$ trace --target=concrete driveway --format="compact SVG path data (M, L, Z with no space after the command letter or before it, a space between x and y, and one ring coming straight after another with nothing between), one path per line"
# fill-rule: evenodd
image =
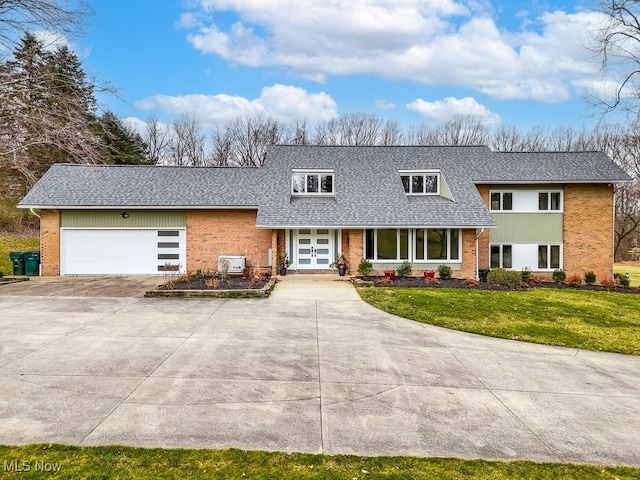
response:
M47 282L49 290L28 290L19 296L15 286L0 289L0 444L59 442L80 445L118 444L170 447L238 448L344 454L437 456L640 465L640 358L543 346L482 337L415 323L379 311L362 302L350 284L320 277L287 276L268 300L145 299L137 296L72 295L82 290L67 290L65 280Z

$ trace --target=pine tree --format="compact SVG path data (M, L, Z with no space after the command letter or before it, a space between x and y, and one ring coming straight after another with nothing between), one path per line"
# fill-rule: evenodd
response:
M97 132L102 136L104 145L104 158L106 163L139 165L140 164L153 164L154 162L149 157L147 144L143 140L141 136L128 128L111 112L105 112L100 118L96 125Z

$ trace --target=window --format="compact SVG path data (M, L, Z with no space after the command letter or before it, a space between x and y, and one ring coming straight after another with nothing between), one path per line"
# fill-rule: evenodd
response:
M334 191L334 173L331 171L324 172L320 171L315 172L309 171L293 171L292 176L292 194L297 195L304 195L308 194L313 195L333 195Z
M460 258L460 231L447 229L418 229L415 233L415 260L449 260L458 261Z
M365 258L371 260L379 260L396 261L401 260L445 262L450 261L459 261L461 249L460 243L461 239L460 230L452 229L367 229L365 233Z
M491 192L490 197L491 210L497 210L495 211L504 210L509 211L513 210L513 192Z
M561 257L559 245L538 245L538 269L559 269L561 264L560 257Z
M381 260L407 260L409 255L409 229L367 229L365 235L365 243L366 247L365 254L368 259Z
M508 269L512 268L512 245L491 245L490 250L490 257L491 268L501 268Z
M559 211L562 209L561 204L561 192L538 192L538 210L541 211Z
M421 172L411 173L402 171L401 179L405 193L413 195L439 195L439 173L435 172Z

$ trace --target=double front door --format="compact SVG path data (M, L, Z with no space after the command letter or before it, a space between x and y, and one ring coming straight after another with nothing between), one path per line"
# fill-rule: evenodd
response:
M331 264L335 258L334 247L334 230L324 229L301 229L296 231L294 236L295 248L295 257L294 261L295 265L298 270L308 270L329 269Z

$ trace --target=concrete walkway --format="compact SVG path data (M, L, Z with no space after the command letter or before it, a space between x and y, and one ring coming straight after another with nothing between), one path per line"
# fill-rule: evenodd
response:
M59 442L81 445L116 444L171 447L237 448L343 454L437 456L640 465L640 358L535 345L488 338L432 327L389 315L363 303L350 284L337 278L290 275L282 279L268 300L147 299L135 297L26 296L0 289L0 444Z

